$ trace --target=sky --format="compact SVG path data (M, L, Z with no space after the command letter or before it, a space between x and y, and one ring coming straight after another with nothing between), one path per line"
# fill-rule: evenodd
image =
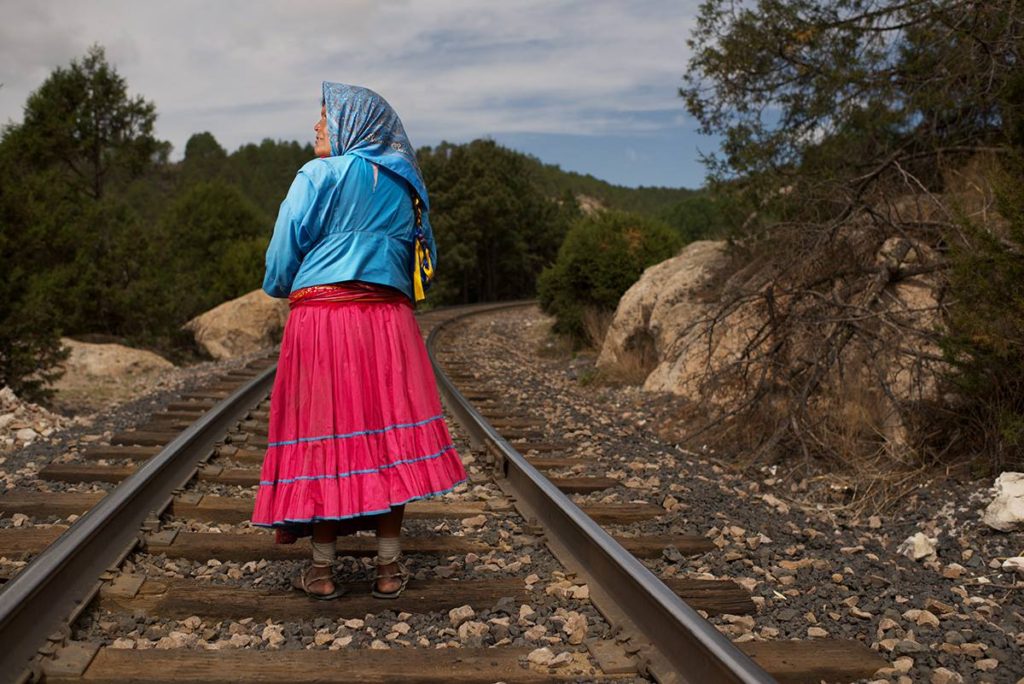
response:
M687 41L699 0L472 0L289 0L139 2L84 0L0 0L0 122L20 122L25 99L54 69L82 56L93 42L101 44L133 93L156 103L158 136L174 144L173 158L180 158L190 134L209 130L227 150L266 138L311 142L320 104L320 81L327 80L362 85L380 92L398 112L415 147L484 137L568 169L627 186L699 187L705 175L697 157L716 148L714 139L700 136L678 93L688 59Z

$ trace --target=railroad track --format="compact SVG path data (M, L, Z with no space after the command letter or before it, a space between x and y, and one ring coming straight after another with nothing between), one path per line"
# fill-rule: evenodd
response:
M598 491L614 484L603 477L547 477L543 474L572 465L571 444L545 439L542 421L526 412L515 413L459 359L450 324L497 306L476 305L435 310L418 315L446 407L469 446L459 450L472 465L470 485L460 494L407 505L404 543L415 577L399 600L386 603L369 597L367 557L376 551L372 536L339 537L343 569L360 580L337 602L317 602L283 588L284 578L309 555L305 544L282 546L246 523L264 449L272 360L257 363L171 405L147 425L85 449L77 462L45 466L39 478L52 481L121 483L109 492L57 493L13 491L0 496L0 515L22 515L29 524L0 529L0 557L31 560L0 589L0 681L90 682L95 681L416 681L461 682L652 679L663 682L852 681L887 664L859 643L840 641L731 642L700 614L748 614L756 609L747 592L730 581L655 577L639 559L658 557L670 546L682 553L705 553L715 548L700 536L612 537L604 528L665 514L660 507L644 504L599 504L577 507L566 494ZM538 595L559 603L546 624L531 619ZM555 656L536 647L545 640L563 653ZM551 621L563 628L550 634Z

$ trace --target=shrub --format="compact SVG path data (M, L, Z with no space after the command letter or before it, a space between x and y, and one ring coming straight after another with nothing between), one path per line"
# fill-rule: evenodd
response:
M956 447L956 441L964 443L957 450L987 454L989 467L996 472L1008 467L1019 468L1024 462L1024 200L1017 189L1024 178L1024 163L1017 159L997 180L998 209L1005 221L985 223L966 220L950 233L950 265L949 292L952 300L943 349L952 367L952 388L960 396L955 411L941 423L948 429L940 431L944 448Z
M663 222L647 217L616 211L608 211L581 218L573 223L559 251L555 263L541 273L538 283L538 295L542 309L556 317L555 330L571 336L577 341L586 339L586 319L595 312L613 311L624 292L638 280L644 269L677 253L682 243L678 233Z

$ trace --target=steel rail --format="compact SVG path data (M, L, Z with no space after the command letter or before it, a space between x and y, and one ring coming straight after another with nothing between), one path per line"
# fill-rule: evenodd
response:
M616 611L656 649L660 661L670 666L673 680L697 684L740 682L747 684L771 684L777 681L676 595L664 583L590 518L507 442L456 388L435 357L433 347L439 333L450 324L480 312L470 311L439 322L427 337L427 347L440 390L447 406L474 441L495 448L505 461L505 476L518 501L539 523L560 548L572 556L575 565L583 570L615 605ZM516 301L505 304L500 308L526 305L533 302Z
M0 590L0 682L17 681L30 665L30 659L46 641L84 607L95 591L99 576L134 546L143 523L191 479L200 461L205 458L230 427L262 399L270 391L276 368L276 363L214 406L108 494L40 554Z

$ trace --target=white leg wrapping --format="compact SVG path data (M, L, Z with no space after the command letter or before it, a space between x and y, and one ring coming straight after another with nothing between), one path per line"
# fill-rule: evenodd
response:
M381 537L377 536L378 546L378 555L379 561L383 564L387 564L399 556L401 549L401 544L400 537Z
M312 545L313 563L317 565L333 565L336 558L336 542L319 542L313 541Z

